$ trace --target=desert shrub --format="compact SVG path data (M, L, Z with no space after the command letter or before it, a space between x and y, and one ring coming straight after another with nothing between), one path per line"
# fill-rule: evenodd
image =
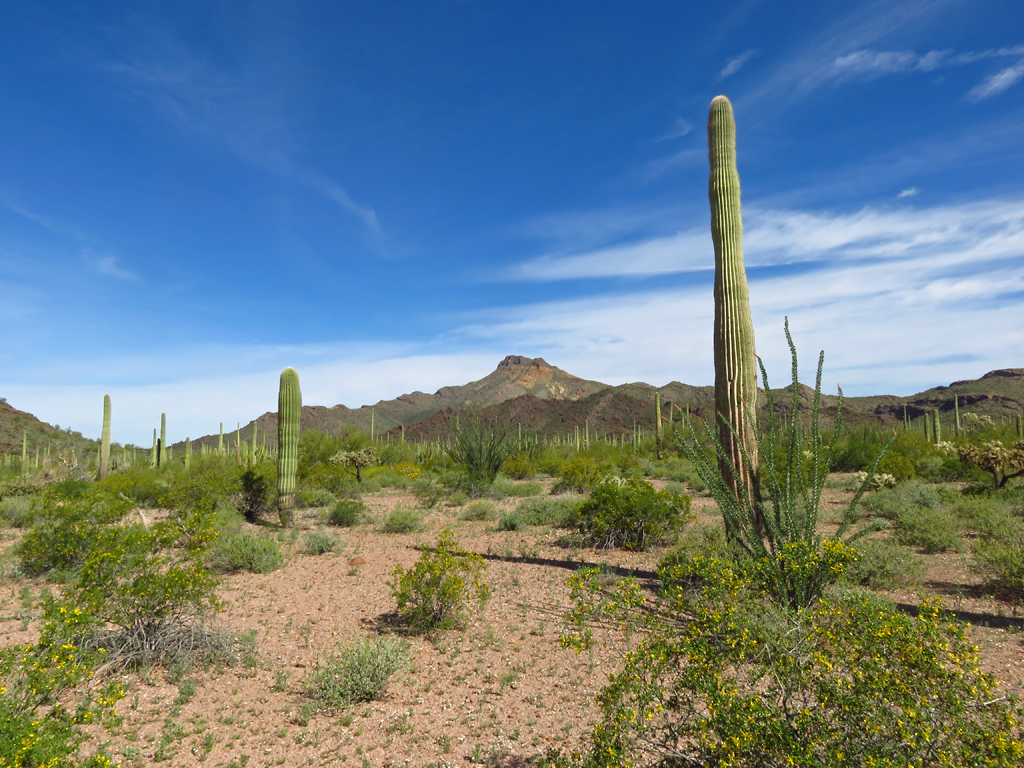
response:
M963 538L957 521L950 511L944 507L909 506L899 511L895 533L896 540L906 546L918 547L927 554L932 554L949 551L962 551L964 544Z
M498 508L493 502L485 500L479 500L468 504L460 515L461 519L469 521L483 521L495 519L498 515Z
M649 483L639 478L629 478L621 483L610 481L600 483L594 487L590 498L582 503L579 510L579 529L595 547L643 550L658 543L666 534L680 529L693 517L689 514L690 500L688 496L659 492Z
M469 495L461 490L456 490L449 493L445 502L445 506L451 508L463 506L469 502Z
M1024 528L1018 525L1014 528L1006 527L996 536L985 536L976 541L973 548L973 569L985 578L987 585L1008 596L1018 599L1024 598Z
M237 499L239 489L238 468L224 463L217 457L195 457L189 472L184 470L164 473L168 486L159 502L159 506L183 513L212 513L218 506L228 504Z
M683 482L670 481L665 484L663 488L663 492L680 495L687 495L687 489Z
M729 562L736 560L739 554L728 542L723 526L704 523L686 529L679 537L675 546L662 557L658 565L658 571L662 576L663 589L671 589L678 585L690 587L701 583L700 571L689 566L698 557L715 559L716 561Z
M695 474L691 463L687 460L673 457L661 460L645 462L642 466L646 474L658 479L664 479L679 482L688 482Z
M484 495L495 500L501 500L513 494L516 485L509 479L504 477L498 476L484 491Z
M879 463L877 473L891 475L898 482L908 480L916 477L917 473L914 464L909 458L891 448Z
M621 580L612 591L602 585L597 569L581 569L571 579L574 607L562 643L582 651L594 642L589 626L613 620L633 629L638 640L599 696L601 718L583 755L548 755L547 766L598 768L647 765L816 766L1015 766L1024 756L1014 700L1000 698L995 679L981 670L976 650L958 624L945 618L939 601L925 601L914 618L879 600L853 591L839 591L795 611L779 603L753 577L708 558L696 558L709 577L699 590L667 589L654 607L634 579Z
M296 495L296 502L299 507L322 508L332 506L337 500L334 494L328 489L320 487L301 488Z
M219 536L208 550L206 561L209 567L216 572L229 573L241 571L249 571L255 573L267 573L284 566L284 559L277 542L270 538L257 536L247 533Z
M397 507L386 515L380 524L379 529L381 533L409 533L418 529L422 520L422 514L417 510L401 507Z
M432 509L438 505L446 496L447 492L445 488L436 482L432 475L425 475L420 477L414 482L412 492L423 509Z
M244 468L239 474L236 506L248 522L256 522L263 513L274 508L276 501L276 468L271 464L266 462L255 466Z
M338 500L329 511L326 518L326 522L330 525L341 527L351 527L356 525L363 519L367 512L365 504L361 500L344 498Z
M496 527L496 531L516 531L521 530L524 526L523 520L516 511L506 511L501 513L498 519Z
M308 487L319 487L327 490L339 497L357 497L361 491L360 485L344 466L316 465L303 474L301 470L302 459L300 438L300 470L298 474L298 480Z
M45 622L38 641L29 644L3 647L0 651L0 749L0 765L13 768L27 768L31 766L58 766L62 768L104 768L112 764L102 749L91 756L80 754L80 747L89 735L82 726L88 724L114 725L114 704L124 696L124 690L117 682L110 682L97 690L88 684L106 655L84 647L76 640L92 630L92 620L79 612L59 614Z
M525 454L518 453L507 458L502 468L502 472L509 477L518 480L528 479L536 475L539 469L535 461Z
M397 603L399 612L415 631L423 632L463 625L465 619L466 603L472 599L481 604L490 597L490 588L481 577L487 566L482 557L468 552L459 547L451 530L447 529L441 533L433 550L425 551L411 569L405 569L400 565L395 567L389 585Z
M328 532L321 530L305 533L302 539L302 553L308 555L319 555L331 553L336 551L340 543L338 537Z
M579 509L582 502L579 497L569 496L565 496L556 499L546 498L529 498L520 503L515 510L525 524L533 526L550 525L558 528L569 529L577 527L580 518Z
M872 493L866 497L862 503L863 509L872 516L889 520L896 521L906 510L914 508L937 509L942 505L942 499L937 490L933 487L926 485L920 481L912 481L895 488L882 490Z
M0 499L0 521L6 525L17 528L29 527L35 516L33 496L13 496Z
M510 495L514 497L523 498L540 495L544 490L543 482L535 481L523 482L513 485L511 489Z
M413 486L413 481L409 477L398 472L394 468L387 466L378 466L366 470L363 474L363 480L374 480L379 484L381 488L388 488L405 489Z
M846 567L843 579L848 584L883 590L889 590L916 584L922 576L923 564L920 556L886 538L861 539L855 546L858 557Z
M123 494L133 501L138 507L153 508L159 506L162 498L167 494L168 484L165 473L148 467L133 467L123 472L112 473L102 480L97 481L96 486L109 492L114 495Z
M319 662L303 681L304 693L319 705L329 709L339 709L354 703L372 701L382 696L392 675L407 665L410 657L409 643L399 638L392 637L359 638L353 644L339 647L337 653L329 658Z
M600 476L597 463L594 459L582 457L575 457L564 462L558 471L555 484L552 489L552 493L559 493L569 491L577 493L583 493L589 490L600 481Z
M97 544L97 537L104 526L121 520L131 510L131 501L95 488L79 495L67 496L61 489L52 487L40 495L39 520L22 538L16 546L17 555L23 570L27 575L36 576L53 571L66 572L79 568L86 556Z

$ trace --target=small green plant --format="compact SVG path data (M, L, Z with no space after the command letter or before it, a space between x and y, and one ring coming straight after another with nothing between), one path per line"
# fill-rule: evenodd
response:
M974 562L974 570L983 576L988 584L1007 596L1019 600L1024 598L1024 528L1019 525L1012 528L1004 526L1000 536L985 536L976 541L973 548Z
M407 665L410 654L409 643L399 638L391 637L361 638L349 646L339 646L337 653L329 658L320 662L306 677L303 684L306 695L323 707L337 709L356 703L376 700L383 694L392 675Z
M964 541L955 517L944 506L936 507L912 506L899 511L895 536L898 542L906 546L919 547L926 555L949 551L963 551Z
M879 590L889 590L912 585L920 581L923 571L923 564L920 556L901 546L885 538L861 539L855 546L858 558L847 566L842 580L847 583Z
M453 415L447 420L453 434L453 441L447 451L452 460L465 469L468 485L466 490L473 496L478 495L494 482L499 472L514 448L514 440L507 422L485 419L478 412L464 411Z
M267 573L284 566L284 558L277 543L272 539L245 533L218 537L209 550L207 557L207 565L214 571L225 573L248 571L255 573Z
M523 520L516 511L507 511L501 514L498 519L496 530L501 531L516 531L521 530L524 526Z
M382 533L409 533L418 529L422 520L422 514L417 510L401 507L397 507L387 514L380 524L379 529Z
M333 506L337 500L335 494L326 488L318 487L304 488L296 492L296 504L302 507L323 508Z
M398 611L409 623L415 631L422 632L459 626L465 622L465 604L473 598L481 604L490 597L490 588L482 578L486 565L483 559L460 548L451 530L446 529L441 533L433 550L425 551L411 569L395 566L389 585L398 605Z
M257 521L263 513L269 510L273 507L275 488L275 479L272 464L260 464L260 465L245 467L239 474L239 489L237 497L237 507L248 522L252 523Z
M360 499L344 498L338 500L328 512L326 520L329 525L341 527L351 527L357 525L365 516L367 512L366 506Z
M494 520L498 515L498 508L492 501L484 500L478 500L468 504L460 515L461 519L469 521L483 521Z
M569 529L577 527L580 519L579 511L582 502L579 497L562 496L558 498L529 498L520 503L515 510L525 524L533 526L550 525L558 528Z
M629 478L621 483L613 480L600 483L594 487L590 498L582 503L579 510L579 529L594 546L600 548L621 548L633 550L643 550L658 543L666 534L681 529L692 517L689 512L690 500L688 496L659 492L649 483L640 478Z
M339 545L339 541L338 537L323 530L305 533L302 540L302 553L308 555L321 555L331 553L336 551Z
M518 483L512 486L510 495L515 497L526 498L541 495L544 491L544 484L538 481L531 481Z

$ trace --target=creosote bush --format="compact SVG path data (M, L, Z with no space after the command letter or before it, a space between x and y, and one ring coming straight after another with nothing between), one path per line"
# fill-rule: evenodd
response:
M620 483L613 480L602 482L594 487L590 497L579 506L579 530L594 547L601 548L621 548L633 550L643 550L658 543L668 533L680 530L692 517L689 512L691 499L687 496L657 491L651 484L640 478L630 478Z
M330 525L342 527L351 527L357 525L367 513L367 509L364 503L358 499L344 498L338 500L329 511L325 521Z
M337 536L322 530L304 533L302 540L302 550L303 554L312 555L320 555L335 552L338 548L340 542Z
M446 529L440 534L434 549L425 551L411 569L405 569L400 565L395 567L389 585L397 603L399 612L416 632L422 632L464 625L467 601L474 600L481 604L490 597L490 588L482 578L487 565L481 556L464 551L458 544L451 530Z
M410 657L410 647L407 641L393 637L358 638L353 644L339 647L335 655L319 662L302 682L306 695L319 705L329 709L339 709L355 703L376 700L382 696L392 675L407 665Z
M422 513L417 510L403 507L396 507L387 514L381 522L379 528L380 532L385 533L409 533L415 531L419 528L422 521Z

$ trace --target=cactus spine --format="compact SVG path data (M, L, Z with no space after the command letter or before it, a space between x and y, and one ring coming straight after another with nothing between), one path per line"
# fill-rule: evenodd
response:
M110 445L111 398L109 394L105 394L103 404L103 417L100 450L99 473L99 479L104 479L107 475L109 467Z
M729 487L740 497L746 496L753 505L758 497L758 457L755 430L757 387L757 366L748 286L743 263L740 185L736 162L735 124L731 102L724 96L717 96L710 105L708 130L710 173L709 190L712 235L715 257L714 299L715 303L714 334L715 395L720 440L726 455L720 459L720 470ZM738 476L734 478L730 462Z
M281 525L289 527L294 526L294 515L292 511L296 486L296 478L301 416L301 394L297 372L293 368L289 367L282 371L280 378L278 414L278 506Z

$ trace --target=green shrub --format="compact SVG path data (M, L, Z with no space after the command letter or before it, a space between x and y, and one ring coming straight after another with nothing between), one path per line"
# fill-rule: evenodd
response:
M496 528L497 531L516 531L521 530L524 526L523 520L516 511L505 511L499 516Z
M484 418L477 412L464 411L449 418L448 422L453 434L452 445L446 450L454 462L465 469L470 488L470 494L475 495L491 485L514 448L514 443L508 422Z
M494 520L498 515L498 508L492 501L480 500L468 504L460 515L461 519L469 521L481 521Z
M510 479L499 476L484 490L484 495L491 499L500 500L512 495L516 486Z
M895 537L898 542L906 546L918 547L927 554L932 554L949 551L962 551L964 547L963 537L956 520L949 510L943 507L910 506L901 510L897 520L897 527L895 531Z
M708 558L724 562L730 562L736 560L739 554L729 546L723 526L703 523L687 529L680 535L675 547L665 554L659 562L658 567L663 589L670 589L678 585L688 587L700 584L699 569L690 567L695 558ZM684 570L680 570L680 566L685 566ZM685 577L680 576L685 573Z
M112 473L102 480L97 481L96 487L105 490L114 495L123 494L129 498L135 505L146 508L154 508L160 505L161 500L167 493L168 485L165 473L152 469L148 467L134 467L123 472Z
M926 485L920 481L912 481L895 488L877 491L866 496L862 504L865 511L875 517L896 521L905 511L913 508L936 509L942 505L942 500L937 490L933 487Z
M877 471L881 474L887 474L891 475L898 481L905 481L913 478L917 475L915 467L911 460L901 453L892 449L890 449L879 463Z
M0 499L0 521L7 525L17 528L29 527L35 518L35 499L30 496L12 496Z
M679 530L693 517L689 514L690 500L688 496L659 492L649 483L639 478L630 478L620 483L613 481L606 481L595 486L589 499L583 502L579 510L579 529L595 547L643 550L656 544L668 533Z
M555 484L552 489L552 493L559 493L569 491L580 493L584 493L594 486L600 479L597 462L593 459L582 457L575 457L564 462L558 472Z
M532 481L528 482L523 482L513 485L509 495L520 498L524 498L541 495L544 491L544 484L538 481Z
M21 539L15 548L22 568L27 575L36 576L53 571L64 572L77 569L91 550L96 547L96 540L103 526L117 522L131 511L131 501L96 488L80 494L68 495L60 488L50 487L40 497L39 520Z
M260 537L246 533L218 537L209 549L207 556L207 565L214 571L225 573L248 571L255 573L267 573L284 566L284 558L276 541L265 537Z
M337 501L336 497L330 490L321 487L301 488L296 495L296 502L299 507L319 508L330 507Z
M596 569L581 569L570 579L574 605L563 644L581 651L593 645L590 625L614 621L640 639L597 698L603 714L583 755L548 755L546 766L600 768L647 765L814 766L1017 766L1024 756L1014 700L1001 698L995 679L981 670L977 654L961 626L945 617L939 601L926 601L913 618L885 602L850 591L836 593L796 610L784 607L745 574L713 559L699 558L710 578L700 590L668 589L653 607L636 580L622 579L610 594Z
M409 533L417 530L420 526L423 517L419 511L402 507L397 507L387 514L379 526L380 533Z
M338 537L323 530L319 530L314 532L309 532L304 535L302 541L302 553L308 555L320 555L335 552L340 544Z
M854 546L859 557L847 566L843 578L846 583L880 590L890 590L913 585L920 581L923 571L923 565L921 557L886 538L874 538L859 540Z
M523 480L533 477L539 470L537 464L527 454L519 453L507 458L502 468L502 472L509 477L518 480Z
M412 568L395 567L389 585L398 605L398 610L415 631L422 632L459 626L464 623L466 603L472 598L481 604L490 597L490 588L481 577L487 566L482 557L465 551L459 547L451 530L445 529L440 535L434 549L424 552Z
M469 496L466 492L459 490L455 490L448 494L445 506L450 507L460 507L469 502Z
M546 498L529 498L520 503L515 510L524 523L531 526L550 525L554 527L566 529L576 528L580 519L579 511L582 500L578 497L564 496L556 499Z
M407 665L410 657L409 643L399 638L391 637L362 638L348 646L339 646L337 654L320 662L306 677L303 682L305 693L319 705L331 709L339 709L354 703L372 701L382 696L392 675Z
M338 500L327 514L326 521L329 525L341 527L351 527L357 525L367 514L367 507L361 500L344 498Z
M1010 597L1020 600L1024 597L1024 531L1019 528L1012 534L1005 532L999 537L984 537L975 542L973 549L974 560L973 569L985 578L987 585Z
M276 506L276 467L268 462L252 467L247 467L242 470L238 478L237 507L249 523L256 522L263 513L272 509Z

